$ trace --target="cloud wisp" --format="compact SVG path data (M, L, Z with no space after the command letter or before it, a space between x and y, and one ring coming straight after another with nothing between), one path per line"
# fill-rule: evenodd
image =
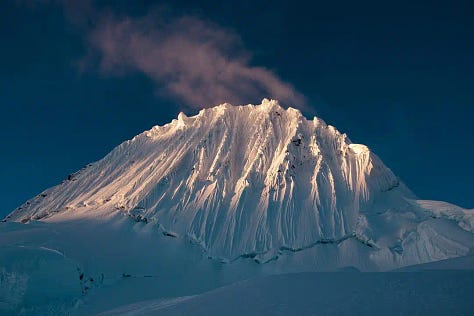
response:
M165 19L157 15L150 14L143 17L128 17L120 18L114 15L103 17L89 33L87 39L90 51L98 59L101 73L112 75L120 75L136 71L143 73L155 83L158 92L165 94L192 108L200 108L226 102L237 104L243 104L256 101L266 97L277 99L285 104L298 107L304 107L304 97L288 83L284 82L273 72L263 67L258 67L250 65L250 53L245 50L238 35L213 23L194 17L186 16L178 18Z

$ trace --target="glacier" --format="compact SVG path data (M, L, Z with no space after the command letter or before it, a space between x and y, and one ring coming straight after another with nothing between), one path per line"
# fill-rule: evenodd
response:
M61 184L46 190L17 208L0 223L0 293L7 310L32 312L41 305L46 309L61 306L65 312L78 308L85 314L100 312L118 306L97 303L98 298L108 296L106 288L119 293L120 284L139 282L141 290L120 299L122 305L163 297L181 297L206 291L247 278L283 273L330 271L349 268L361 271L388 271L398 268L471 255L474 247L473 211L444 202L421 200L365 145L352 143L347 136L318 117L308 121L297 108L284 108L275 100L264 99L260 105L237 106L222 104L189 117L182 113L169 124L154 127L121 144L102 159L68 176ZM69 276L61 278L67 299L53 288L50 297L35 303L34 286L47 275L53 277L56 270ZM40 275L36 271L45 265L55 267ZM65 298L63 303L47 303L57 296Z

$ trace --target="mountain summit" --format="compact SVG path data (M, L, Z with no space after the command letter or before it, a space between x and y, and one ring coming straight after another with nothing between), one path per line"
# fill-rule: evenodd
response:
M5 220L27 223L31 221L59 222L80 219L105 218L123 213L138 222L156 226L165 236L186 239L202 248L209 257L228 262L243 258L251 258L260 263L282 260L306 262L311 266L326 265L352 265L362 269L383 270L400 266L444 259L467 254L474 245L472 212L446 203L420 200L364 145L352 143L347 136L317 117L309 121L295 108L284 109L274 100L264 99L260 105L233 106L226 104L203 110L191 118L182 113L171 123L153 128L123 143L102 159L69 176L59 185L45 191L13 211Z

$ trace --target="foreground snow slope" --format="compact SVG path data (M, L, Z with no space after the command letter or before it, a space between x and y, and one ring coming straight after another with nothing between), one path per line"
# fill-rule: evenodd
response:
M28 224L12 223L0 223L0 315L59 315L70 314L75 311L80 315L89 315L124 304L128 304L147 299L188 295L199 293L243 279L264 274L258 270L258 264L248 260L243 260L230 265L223 264L207 258L200 249L182 240L162 235L149 225L133 222L127 217L122 216L105 221L81 221L53 223L32 222Z
M259 264L248 258L242 258L231 263L221 263L207 258L200 248L181 239L163 235L152 226L121 216L102 221L87 220L51 223L31 222L25 225L18 223L0 223L0 315L92 315L107 311L117 314L129 312L133 314L152 313L217 314L236 312L263 313L314 314L314 309L336 313L354 310L364 314L368 311L397 312L430 314L431 310L460 312L472 309L472 300L465 298L472 293L474 260L473 255L406 268L409 271L440 270L435 273L365 273L336 271L357 271L350 264L337 261L337 246L329 244L318 246L319 255L302 252L288 254L267 264ZM261 278L276 273L312 271L317 267L336 272L299 274L286 274L280 278ZM466 271L451 272L452 268ZM242 283L230 284L248 279Z
M285 274L243 281L199 295L167 299L150 300L120 307L101 314L106 315L472 315L474 308L474 302L471 297L474 292L474 271L442 271L368 273L346 272Z
M163 234L188 240L202 248L208 256L226 262L242 258L251 258L261 263L277 260L284 261L289 253L306 252L298 261L317 268L333 263L356 266L364 270L384 270L400 266L444 259L467 254L474 243L472 232L472 212L460 209L448 210L435 203L419 202L414 195L366 146L352 143L347 136L319 119L307 120L296 108L283 109L277 102L264 99L261 105L234 106L226 104L200 111L196 116L188 117L182 113L168 125L157 126L120 145L103 159L68 177L62 184L47 190L24 204L7 217L8 221L28 222L34 220L54 222L85 218L94 220L121 213L159 229ZM333 245L329 253L326 249L328 244Z

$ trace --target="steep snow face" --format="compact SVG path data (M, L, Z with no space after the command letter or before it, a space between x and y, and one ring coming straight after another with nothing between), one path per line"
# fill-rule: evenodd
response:
M180 112L177 120L163 126L156 126L117 147L103 159L70 176L61 184L44 192L20 207L8 216L7 220L26 222L31 220L62 221L77 218L105 217L121 211L136 220L156 225L168 236L188 238L205 249L211 257L229 261L242 257L249 257L261 262L275 259L284 251L295 252L322 244L346 244L350 241L379 252L372 259L379 262L394 261L402 266L404 246L410 255L408 261L418 263L432 260L432 253L419 245L419 236L438 235L433 225L418 225L430 216L412 201L416 198L380 160L364 145L352 144L348 137L320 119L307 120L298 110L292 108L284 109L276 101L264 99L261 105L233 106L227 103L200 112L191 118ZM454 243L445 242L433 246L442 259L454 255L438 247L454 248L457 255L466 254L470 248Z

